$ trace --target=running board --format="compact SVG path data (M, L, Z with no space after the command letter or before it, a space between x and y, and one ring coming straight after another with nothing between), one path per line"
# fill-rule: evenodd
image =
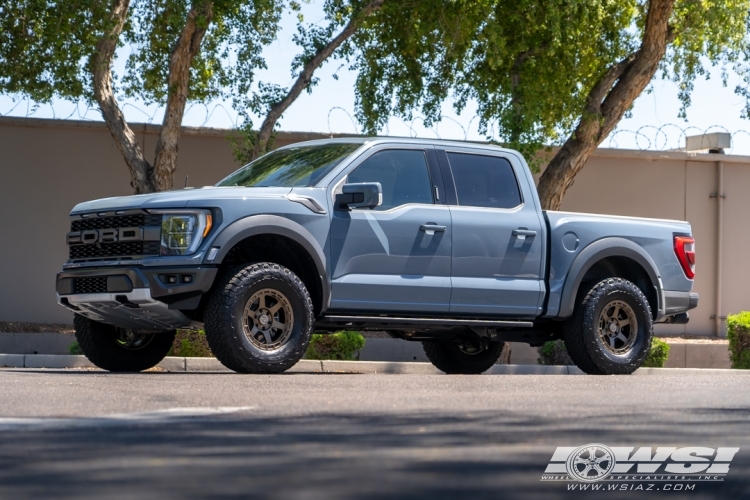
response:
M317 324L326 323L337 324L362 323L366 325L412 325L422 327L477 327L500 328L531 328L534 326L533 322L527 321L485 320L480 320L453 318L425 318L403 317L381 316L357 316L327 315L317 320Z

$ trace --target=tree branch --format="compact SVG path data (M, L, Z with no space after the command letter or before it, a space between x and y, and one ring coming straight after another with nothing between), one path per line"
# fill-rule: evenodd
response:
M190 68L195 57L199 53L201 43L213 17L213 2L209 1L195 2L188 13L185 25L172 51L169 64L168 89L168 94L165 114L157 145L152 177L152 181L157 190L166 190L171 189L173 182L173 176L176 166L181 126L188 94L189 86Z
M326 45L318 50L315 54L304 66L298 77L285 97L280 101L271 107L258 133L250 160L257 158L266 152L270 138L277 121L286 110L299 96L303 90L309 86L314 72L338 47L354 34L363 20L383 6L385 0L373 0L359 11L354 14L343 31L334 38Z
M667 47L675 35L669 26L669 19L673 10L675 0L650 0L642 43L637 51L610 67L590 91L580 120L575 130L555 155L540 178L538 189L542 205L545 209L554 210L559 209L566 191L573 183L575 177L585 164L590 155L598 146L615 128L627 110L650 82L666 52Z
M111 66L121 32L126 21L129 5L129 0L114 0L109 21L113 24L97 42L94 53L90 60L90 66L93 76L93 84L94 96L98 104L103 117L117 146L124 158L131 174L131 184L136 194L155 191L155 187L151 182L151 166L145 158L133 132L125 120L114 96Z

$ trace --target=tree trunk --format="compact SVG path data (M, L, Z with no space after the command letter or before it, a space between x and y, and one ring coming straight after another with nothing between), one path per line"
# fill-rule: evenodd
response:
M500 356L496 362L496 364L506 364L506 365L511 363L511 352L512 350L510 342L504 342L503 345Z
M127 18L130 0L114 0L110 18L111 26L98 42L91 60L93 79L94 95L109 130L131 173L131 185L136 195L171 189L176 164L181 125L189 89L189 71L206 31L212 20L213 3L206 1L194 4L189 13L184 27L170 57L168 83L168 95L165 114L156 149L155 161L153 167L145 158L132 130L126 122L113 93L111 66L120 35Z
M204 1L194 4L188 14L186 23L170 57L168 83L168 95L164 119L157 144L153 172L153 183L156 189L160 191L172 189L173 184L173 175L176 169L179 142L181 130L181 125L188 96L190 68L195 57L199 52L201 43L213 16L213 2Z
M674 36L669 26L668 22L674 6L674 0L650 0L641 47L637 51L611 67L590 91L582 116L575 130L552 159L540 179L538 189L543 208L549 210L558 210L566 191L573 183L575 177L585 164L590 155L607 136L612 132L626 112L652 79Z
M145 158L132 130L128 125L117 103L113 92L112 83L111 64L116 49L119 36L126 20L129 6L129 0L114 0L110 18L111 26L97 43L90 62L93 79L94 96L100 108L103 118L106 123L117 146L123 156L131 174L131 185L136 194L151 192L155 190L151 177L152 167Z
M316 69L343 43L355 33L362 20L381 8L385 0L373 0L359 11L354 14L342 32L334 38L326 45L319 49L315 54L304 66L295 82L285 97L271 108L262 124L256 139L252 153L249 159L251 161L261 156L267 152L268 144L276 124L280 117L309 85Z

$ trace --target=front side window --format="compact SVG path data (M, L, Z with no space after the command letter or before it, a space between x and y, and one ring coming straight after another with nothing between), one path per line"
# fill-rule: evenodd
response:
M425 154L422 150L385 150L376 153L368 158L348 175L347 183L378 182L382 185L383 203L375 210L386 210L403 205L416 203L423 204L433 204L431 185Z
M447 153L454 179L457 192L458 204L462 206L466 206L509 209L519 206L522 201L517 181L511 164L505 159L499 157L458 153Z
M217 186L269 187L312 187L327 174L347 157L362 145L355 143L333 143L323 145L290 147L274 151L259 158L229 176L217 184Z

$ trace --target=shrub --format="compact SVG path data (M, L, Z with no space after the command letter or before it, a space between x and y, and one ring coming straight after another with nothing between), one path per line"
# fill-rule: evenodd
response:
M541 365L574 365L568 354L563 340L545 342L538 350L539 356L537 363ZM668 358L670 347L665 341L657 338L653 338L651 348L642 366L647 367L663 367Z
M663 340L654 337L648 354L642 365L644 367L659 368L663 367L669 356L670 348L669 344Z
M205 331L201 330L178 330L173 344L168 354L169 356L188 357L213 357L205 335Z
M78 342L77 341L73 341L69 346L68 348L69 354L74 355L82 355L83 353Z
M564 342L561 340L545 342L542 346L538 348L539 357L537 363L541 365L574 365L567 352Z
M727 335L729 342L729 346L732 368L739 369L750 369L750 311L745 311L735 315L728 315L727 320Z
M363 347L365 343L365 339L359 332L353 331L342 331L331 334L314 334L311 339L309 346L305 355L305 359L324 360L357 360L359 357L359 352Z

